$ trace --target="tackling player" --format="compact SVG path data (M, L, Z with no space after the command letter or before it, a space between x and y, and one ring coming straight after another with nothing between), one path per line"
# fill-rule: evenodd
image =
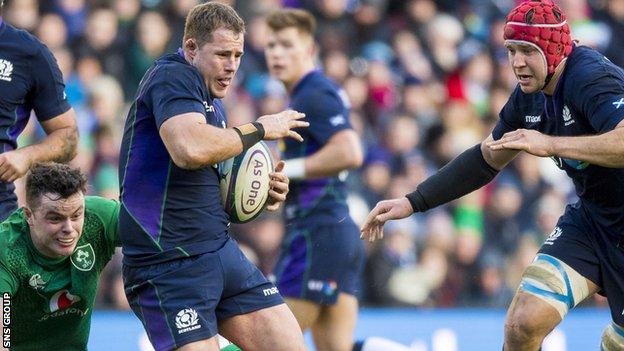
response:
M265 54L271 75L285 84L290 96L290 107L305 114L310 126L301 132L305 139L304 144L285 139L282 145L282 157L287 162L283 172L291 179L290 191L285 208L287 227L280 259L275 269L277 285L303 330L311 329L316 349L341 351L358 350L406 350L404 346L379 338L370 338L353 344L353 336L358 310L357 296L365 257L364 247L359 237L358 228L349 215L346 199L346 186L340 173L361 166L363 157L360 140L350 123L349 106L345 92L314 66L315 51L314 34L316 24L311 14L303 10L285 9L272 13L266 20L269 30Z
M299 121L305 115L292 111L261 117L255 122L233 128L226 128L225 114L219 99L224 97L232 83L243 53L244 22L231 7L212 2L195 6L187 16L182 50L162 57L145 73L127 118L121 150L120 174L121 194L120 226L124 257L123 273L126 295L133 310L143 324L155 350L218 350L216 336L218 332L245 350L274 350L293 351L306 349L295 319L276 289L245 256L228 233L229 221L222 205L219 184L218 163L236 155L262 139L270 140L288 136L301 141L301 136L290 129L307 126L307 122ZM272 174L269 209L277 209L288 191L288 180L281 172L282 162Z
M86 177L78 170L64 164L51 163L34 165L26 177L26 206L15 212L0 225L0 297L7 293L10 297L10 335L10 350L86 350L94 301L100 274L118 246L117 225L119 202L96 197L85 196L86 188Z
M17 208L17 200L14 190L13 181L23 176L34 163L48 161L67 162L75 156L78 136L74 112L66 98L62 76L55 59L47 47L36 38L24 30L19 30L4 22L1 15L4 0L0 2L0 151L0 220L3 220ZM35 112L37 119L48 135L38 143L17 149L17 139L29 120L31 109Z
M504 30L504 37L510 63L519 83L500 113L500 120L486 140L461 154L404 198L381 201L370 213L362 229L363 239L374 240L381 237L383 225L388 220L407 217L414 212L424 211L462 196L486 184L521 151L540 157L550 157L574 182L579 201L568 206L553 231L523 275L522 281L508 311L505 326L505 350L539 350L543 340L561 321L569 310L591 295L601 293L608 297L613 323L606 328L602 336L601 350L624 350L624 257L621 246L624 239L624 95L624 71L598 52L572 42L565 14L550 0L532 0L519 5L508 14Z

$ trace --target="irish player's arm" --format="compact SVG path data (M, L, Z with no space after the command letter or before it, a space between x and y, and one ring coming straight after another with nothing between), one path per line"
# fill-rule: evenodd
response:
M0 154L0 180L7 182L11 182L24 175L33 164L39 162L53 161L60 162L67 162L74 158L76 154L76 148L78 137L74 109L69 110L58 116L40 123L47 134L45 138L38 143L18 149Z
M302 162L299 167L303 167L303 173L306 179L334 176L338 174L342 171L360 167L363 162L363 153L359 137L355 131L351 129L345 129L335 133L322 148L313 154L305 158L286 161L287 168L289 162Z

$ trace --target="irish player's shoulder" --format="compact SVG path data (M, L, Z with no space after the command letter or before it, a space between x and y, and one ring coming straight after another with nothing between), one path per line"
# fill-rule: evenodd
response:
M118 216L120 205L118 201L105 198L97 196L85 196L85 215L94 215L106 225L113 219Z

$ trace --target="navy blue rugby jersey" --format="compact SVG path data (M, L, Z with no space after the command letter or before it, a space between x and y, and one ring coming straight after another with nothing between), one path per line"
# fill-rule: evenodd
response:
M306 114L305 118L310 124L308 128L297 129L304 139L303 143L289 138L280 143L282 154L284 160L309 156L321 149L328 140L336 133L342 130L351 128L349 113L350 107L346 93L336 84L319 71L315 70L304 76L291 93L290 108ZM348 209L346 203L347 192L345 182L340 176L305 180L291 180L285 207L285 211L287 220L307 218L311 215L325 217L329 216L329 220L341 220L348 216Z
M220 101L212 99L199 71L187 62L180 49L177 53L166 55L158 59L145 74L139 86L135 99L127 117L122 143L119 168L121 205L119 223L125 263L131 266L138 266L152 264L213 251L221 247L227 239L228 217L222 206L217 166L209 166L196 170L187 170L177 167L172 160L159 134L159 128L168 118L190 112L202 113L210 125L225 128L227 121Z
M500 139L504 133L522 128L533 129L552 136L583 136L600 134L610 131L624 119L624 71L612 63L600 53L587 47L579 46L574 48L568 59L563 73L552 96L540 92L525 95L518 85L500 113L500 119L492 133L494 139ZM623 234L624 224L624 169L603 167L576 160L552 157L556 164L572 178L581 205L589 212L598 225L614 229L618 233Z
M27 124L32 109L39 121L45 121L67 112L70 108L64 91L65 87L62 76L55 59L47 47L31 34L3 22L0 16L0 142L1 152L13 151L17 146L17 138ZM13 184L0 182L0 217L6 218L11 211L17 208L16 197L13 192L14 188Z

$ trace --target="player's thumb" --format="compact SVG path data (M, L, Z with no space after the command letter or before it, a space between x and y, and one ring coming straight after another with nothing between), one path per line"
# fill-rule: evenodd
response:
M277 164L275 168L275 172L280 172L284 169L285 163L283 160L280 160Z

